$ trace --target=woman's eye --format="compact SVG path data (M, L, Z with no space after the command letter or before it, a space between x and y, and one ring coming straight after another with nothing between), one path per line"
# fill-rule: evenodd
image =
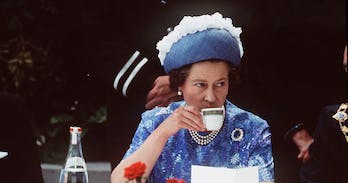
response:
M224 82L220 82L215 84L217 85L215 86L221 87L225 85L225 83Z
M204 83L196 83L195 85L198 87L202 88L206 86L206 84Z

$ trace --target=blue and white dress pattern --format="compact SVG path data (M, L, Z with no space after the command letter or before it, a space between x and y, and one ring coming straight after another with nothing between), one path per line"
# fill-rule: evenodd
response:
M271 144L271 135L269 131L269 127L266 121L251 113L243 110L237 107L226 99L225 108L226 112L225 119L223 126L216 138L210 143L203 146L196 143L191 136L187 129L182 129L173 136L169 138L149 177L148 182L153 183L164 183L167 178L177 178L184 179L187 183L191 183L191 166L196 165L233 168L241 168L245 167L258 166L259 177L259 181L274 181L274 167ZM140 123L130 146L124 157L125 158L137 150L152 132L178 107L185 105L184 101L171 103L168 107L160 107L147 111L142 114L142 119ZM243 134L243 137L238 139L240 130ZM231 134L237 136L237 138L231 138Z

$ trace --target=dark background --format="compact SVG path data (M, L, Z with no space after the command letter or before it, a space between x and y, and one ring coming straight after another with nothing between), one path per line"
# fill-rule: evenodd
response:
M314 128L319 110L325 105L339 103L347 99L346 73L343 71L342 62L343 49L346 44L346 1L342 0L268 0L264 1L250 0L213 0L188 1L180 0L168 0L161 3L160 0L144 1L115 1L111 0L87 1L82 0L66 1L11 1L5 1L1 5L2 15L26 17L23 12L29 11L32 18L25 19L21 29L2 30L1 40L9 39L15 35L22 34L39 43L50 48L49 66L64 82L51 82L45 77L38 84L28 86L34 88L42 88L35 96L26 96L35 115L43 116L38 124L45 127L45 119L54 112L65 111L64 106L78 100L80 106L105 104L108 108L108 120L105 128L92 128L84 140L84 150L87 161L110 160L114 166L122 157L133 135L143 109L146 94L156 76L163 74L157 56L155 45L166 33L167 28L178 24L183 15L196 15L220 11L224 16L231 17L235 26L242 27L243 32L241 36L245 53L243 60L243 83L240 87L230 91L229 99L242 108L257 114L268 121L271 127L275 165L276 181L281 183L296 182L299 163L296 159L297 152L294 146L285 142L283 138L284 133L296 122L304 122L311 130ZM131 86L127 98L112 88L113 78L135 50L139 50L142 56L146 56L150 61ZM4 20L9 17L2 16ZM59 101L52 105L53 101Z

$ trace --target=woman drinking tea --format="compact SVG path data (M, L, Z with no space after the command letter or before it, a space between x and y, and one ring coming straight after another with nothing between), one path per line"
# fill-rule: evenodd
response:
M231 85L236 82L243 52L240 36L241 29L233 26L231 18L223 18L219 12L212 15L205 15L192 17L186 16L181 21L170 33L156 44L159 51L159 58L165 70L169 74L171 87L178 90L178 95L182 95L184 100L172 103L167 107L157 107L142 114L140 123L130 146L123 159L113 171L111 177L112 183L121 183L127 181L124 177L124 169L134 163L140 161L145 163L147 167L144 176L148 178L147 182L162 183L167 179L175 177L191 183L191 165L197 165L217 167L238 168L258 166L259 182L274 182L274 176L273 170L274 166L271 147L271 136L267 122L259 117L236 106L226 99ZM204 108L223 108L223 123L219 129L210 131L206 129L201 112Z

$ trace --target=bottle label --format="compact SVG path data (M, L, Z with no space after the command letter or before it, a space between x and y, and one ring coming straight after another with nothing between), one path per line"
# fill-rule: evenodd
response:
M83 172L86 170L83 168L67 168L66 171L69 172Z
M76 145L77 143L77 134L76 133L72 133L71 144Z
M72 157L68 159L65 166L67 171L71 170L71 172L76 172L85 171L86 169L86 165L84 159L80 157Z

